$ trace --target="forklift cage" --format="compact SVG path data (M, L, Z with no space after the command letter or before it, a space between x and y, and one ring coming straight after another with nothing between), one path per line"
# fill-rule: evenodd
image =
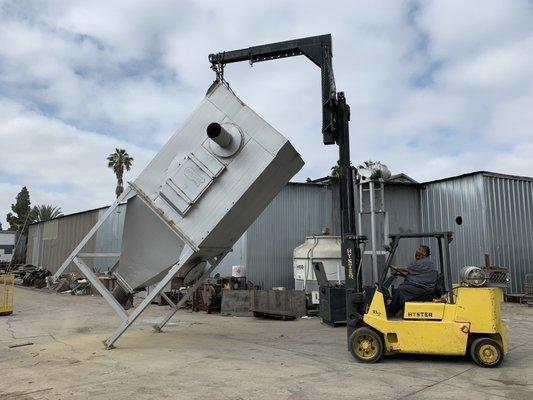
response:
M392 266L392 262L399 245L400 240L405 239L431 239L433 238L437 240L440 275L444 277L444 292L449 293L452 288L452 277L450 263L450 258L449 245L453 239L453 232L447 232L410 233L390 234L389 237L391 240L389 254L381 272L378 283L378 289L381 293L388 288L386 282L388 273ZM450 300L453 304L453 296L450 296Z

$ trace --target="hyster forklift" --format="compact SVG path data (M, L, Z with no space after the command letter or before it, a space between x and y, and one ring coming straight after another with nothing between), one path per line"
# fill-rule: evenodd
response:
M483 288L460 286L449 289L447 303L421 302L411 302L406 305L405 319L397 321L387 319L385 302L388 296L386 286L388 271L393 269L389 261L376 288L363 287L361 268L361 256L360 245L366 241L365 236L358 236L356 232L356 213L354 201L354 169L351 165L349 131L350 109L343 92L337 92L332 67L332 36L328 34L210 54L208 58L216 77L216 81L230 86L223 75L227 64L246 61L253 63L303 55L321 69L322 93L322 133L324 145L338 145L340 169L341 249L342 264L345 270L347 342L349 349L358 360L366 362L376 362L384 354L398 353L463 354L469 349L478 363L484 366L498 366L507 348L505 330L500 320L499 306L502 300L501 288ZM451 288L449 274L446 284Z
M389 355L397 353L452 355L464 356L468 352L473 360L482 367L495 367L499 366L508 350L506 328L501 319L500 309L503 298L503 290L500 286L507 279L497 275L497 282L490 282L491 276L478 267L465 267L461 273L461 284L452 285L449 251L449 245L453 237L451 232L434 232L391 235L390 251L375 290L367 289L367 306L360 325L351 335L349 341L351 353L358 361L371 363L378 361L384 354ZM391 298L390 291L393 281L400 276L405 276L403 271L391 265L401 239L436 239L438 248L439 272L435 291L406 302L403 312L403 318L395 318L387 315L386 301ZM492 283L498 286L490 287Z

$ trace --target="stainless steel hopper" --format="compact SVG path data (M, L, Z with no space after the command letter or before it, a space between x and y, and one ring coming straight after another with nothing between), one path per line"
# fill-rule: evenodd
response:
M98 222L68 258L55 275L59 276L71 262L75 263L124 320L115 334L105 342L109 348L172 278L176 274L192 279L199 276L189 294L207 277L239 238L281 189L303 166L303 161L288 140L262 119L223 84L215 83L208 91L204 99L182 127L178 130L139 176ZM114 297L108 292L85 264L78 253L119 203L126 200L127 206L120 261L111 269L119 285ZM149 285L156 285L154 289L128 317L122 306L123 300L130 294ZM178 308L179 304L155 328L159 331Z

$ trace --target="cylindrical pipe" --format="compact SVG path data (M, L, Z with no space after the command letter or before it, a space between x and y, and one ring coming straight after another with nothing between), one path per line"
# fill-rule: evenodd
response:
M208 137L219 145L219 146L224 148L229 146L232 141L232 137L230 133L222 127L219 123L214 122L209 124L206 130Z

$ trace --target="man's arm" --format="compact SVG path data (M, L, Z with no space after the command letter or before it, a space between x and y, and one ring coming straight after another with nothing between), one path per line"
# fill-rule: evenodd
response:
M405 275L409 273L409 267L403 266L399 266L391 265L391 267Z

